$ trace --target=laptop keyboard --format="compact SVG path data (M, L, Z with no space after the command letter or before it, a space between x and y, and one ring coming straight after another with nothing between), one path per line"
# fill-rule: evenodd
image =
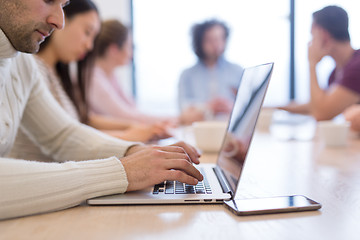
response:
M204 176L204 180L200 182L196 185L195 186L187 184L177 181L166 181L162 183L154 185L153 194L165 193L166 194L212 194L212 191L210 186L203 171L200 170Z

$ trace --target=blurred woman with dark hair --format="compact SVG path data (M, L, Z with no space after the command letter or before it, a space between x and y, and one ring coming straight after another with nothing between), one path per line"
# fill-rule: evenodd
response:
M94 52L95 58L95 66L93 78L89 88L89 107L94 113L111 117L119 118L143 124L152 124L155 128L171 126L177 123L176 117L160 117L143 113L137 109L134 99L127 94L125 92L119 83L119 79L115 74L115 70L119 67L129 65L132 59L132 41L130 32L127 27L117 20L107 20L102 23L100 32L95 42L95 47Z

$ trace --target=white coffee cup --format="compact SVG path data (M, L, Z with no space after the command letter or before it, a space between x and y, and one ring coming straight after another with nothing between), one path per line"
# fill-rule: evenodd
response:
M256 129L263 132L268 132L272 123L273 119L274 111L276 111L272 108L262 108L259 115L257 123L257 127Z
M201 150L205 152L216 152L220 150L227 127L228 124L227 121L201 121L197 122L194 122L192 125L193 135L194 133L195 142L196 146Z
M339 147L346 146L347 144L350 125L348 122L336 122L329 120L331 121L319 121L318 124L318 129L319 135L321 140L324 141L326 146L331 147Z

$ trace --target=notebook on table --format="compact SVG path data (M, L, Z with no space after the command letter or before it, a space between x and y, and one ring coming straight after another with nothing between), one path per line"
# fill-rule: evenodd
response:
M242 77L227 128L222 146L215 164L200 164L196 166L203 175L205 179L194 186L175 181L166 181L143 190L120 194L104 196L90 199L86 202L90 205L112 205L155 204L212 203L223 203L223 201L232 199L235 194L254 132L256 124L273 70L273 63L269 63L248 68L245 69Z

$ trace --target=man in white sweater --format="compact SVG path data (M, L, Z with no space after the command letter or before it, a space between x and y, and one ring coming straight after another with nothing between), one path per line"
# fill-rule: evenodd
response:
M99 132L91 128L78 123L65 113L49 93L37 71L37 67L32 55L19 52L34 53L39 49L39 44L55 29L62 29L64 22L62 7L69 2L65 0L0 0L0 163L0 219L5 219L63 209L77 205L89 198L103 195L119 193L141 189L166 180L176 180L195 185L203 176L193 167L192 163L199 163L199 155L194 148L182 142L171 146L146 146L113 138ZM4 157L10 150L20 126L42 150L46 154L52 156L57 162L41 162L11 159Z

